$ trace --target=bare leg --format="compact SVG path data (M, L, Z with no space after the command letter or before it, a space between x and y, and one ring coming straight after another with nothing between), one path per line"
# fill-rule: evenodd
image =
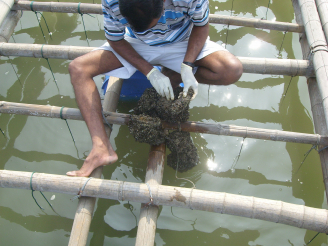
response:
M241 77L243 70L242 65L238 58L237 58L228 51L217 51L195 62L195 64L199 67L195 75L195 76L199 83L214 85L228 85L236 82Z
M69 70L76 98L77 104L86 123L90 133L92 141L92 149L90 153L79 171L75 171L67 172L67 175L72 176L89 176L94 169L100 166L111 164L117 161L118 158L109 141L106 134L102 116L102 109L100 97L97 88L93 79L94 76L107 72L122 66L121 64L112 52L100 50L97 50L77 58L69 64Z

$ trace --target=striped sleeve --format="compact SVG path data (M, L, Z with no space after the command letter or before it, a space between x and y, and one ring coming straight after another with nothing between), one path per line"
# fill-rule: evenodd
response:
M124 20L119 20L115 13L119 13L118 1L108 0L102 0L102 7L104 22L104 26L105 36L108 40L113 41L118 41L123 39L124 37L125 31L125 27L122 22L124 22L125 18L122 19Z
M188 13L191 17L191 19L195 26L203 26L207 24L209 20L209 1L207 0L193 0L191 4L191 6Z

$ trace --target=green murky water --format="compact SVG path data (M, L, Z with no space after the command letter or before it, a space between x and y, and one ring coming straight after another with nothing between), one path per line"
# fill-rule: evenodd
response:
M199 165L191 170L178 176L192 180L198 189L224 192L277 200L319 208L327 208L320 163L317 153L311 152L300 170L296 173L310 145L245 139L240 157L232 173L231 168L243 142L242 138L196 134L191 134L201 159ZM313 133L313 125L307 87L305 78L293 78L286 97L283 96L291 78L287 76L279 76L244 74L236 84L226 87L200 85L198 97L191 103L190 120L214 123L218 123L309 133ZM68 121L77 144L76 150L66 125L63 120L0 114L0 128L4 131L6 139L0 133L0 169L61 174L80 168L91 147L91 141L84 122ZM158 218L155 245L305 245L317 232L273 223L227 215L167 207L162 207ZM30 190L0 189L0 245L67 245L78 201L71 202L68 195L45 193L48 198L56 196L52 203L60 216L54 214L38 193L35 198L47 209L43 213L33 201ZM35 104L77 107L67 69L69 61L49 59L60 90L59 95L46 59L2 57L0 63L0 100ZM285 40L282 32L230 26L212 25L210 31L211 39L220 43L227 43L227 49L237 56L302 59L297 34L286 33ZM140 208L140 204L98 199L88 239L88 245L134 245ZM125 126L114 126L111 141L119 157L118 163L104 168L103 178L143 183L148 156L149 146L135 142ZM211 13L231 15L245 17L251 17L295 23L291 1L272 0L268 9L268 0L211 0ZM49 44L87 46L81 16L77 14L43 13L53 34L51 40L46 33L46 39ZM9 42L43 44L44 40L34 13L25 12ZM102 17L83 15L90 44L96 47L104 42ZM190 183L176 178L174 170L166 165L162 184L186 187L193 187ZM134 107L134 103L119 102L118 112L127 113ZM327 245L327 235L319 234L310 245ZM96 78L97 86L101 87L102 75ZM10 61L18 73L18 81Z

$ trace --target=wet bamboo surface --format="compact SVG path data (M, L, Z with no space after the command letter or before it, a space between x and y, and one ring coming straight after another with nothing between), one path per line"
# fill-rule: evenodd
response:
M322 28L319 16L316 7L314 0L298 0L299 5L301 14L305 29L306 36L312 55L313 59L313 63L316 75L316 78L323 102L323 106L325 114L326 123L328 123L328 83L327 85L328 77L328 53L327 44Z
M0 27L0 42L4 42L7 43L12 35L17 24L22 15L22 11L10 11Z
M77 246L86 245L94 209L96 200L96 198L92 197L81 197L79 201L73 224L69 242L68 246ZM123 80L113 77L111 77L110 81L109 81L103 105L103 108L108 111L115 111L119 100L119 97ZM103 167L98 167L91 173L90 177L97 178L101 178L102 172ZM109 138L111 133L111 129L106 125L105 125L108 138Z
M13 10L19 10L32 11L31 7L32 5L33 11L56 12L67 13L98 14L102 14L101 4L75 3L49 2L35 2L31 3L30 1L15 1L13 8ZM260 19L244 18L229 16L210 14L209 17L210 17L209 22L215 24L222 24L240 26L259 28L266 29L281 31L292 32L304 32L304 28L298 24L272 21L262 20Z
M242 57L237 57L243 65L244 73L268 74L277 75L302 76L307 76L309 77L314 76L314 72L312 64L307 60L285 59L262 58ZM9 56L30 57L41 58L64 59L72 60L93 50L94 47L69 46L59 45L28 44L20 43L21 44L14 43L4 43L0 45L0 55Z
M188 121L180 124L169 123L163 121L162 124L163 128L174 130L175 129L180 129L184 131L221 135L268 140L309 144L316 145L321 145L328 146L328 137L315 134L298 133L278 130L274 130L240 126L220 124L216 123L216 124L197 122ZM83 120L79 110L77 109L44 105L39 105L15 103L0 101L0 113L15 114L35 116L41 117L58 118L77 120ZM125 114L109 112L103 112L108 122L114 124L127 125L130 119L130 114Z
M313 208L302 205L298 205L272 200L232 194L194 189L160 185L152 185L150 187L155 205L173 206L178 207L239 216L255 219L265 220L324 233L328 233L328 210ZM88 181L83 191L83 196L97 197L102 198L123 201L129 201L143 203L149 202L150 197L148 185L144 184L120 181L97 179L95 178ZM89 178L73 177L40 173L34 173L32 183L32 188L37 191L62 193L71 195L75 195L79 193L86 182ZM0 187L5 188L14 188L30 190L31 172L27 172L0 170Z
M7 16L9 12L10 12L12 7L14 3L14 0L0 0L0 25L1 25Z
M328 132L322 100L318 86L318 84L315 78L308 78L308 87L311 106L315 131L317 134L321 134L326 135ZM326 195L326 199L328 199L328 149L324 149L325 146L319 146L319 149L323 149L319 153L323 177L323 181L325 188ZM303 58L309 54L310 50L305 34L300 34L300 42L302 50ZM297 23L302 24L303 22L301 15L300 8L297 0L293 0L293 5L296 19Z
M315 0L317 8L320 18L322 27L326 38L326 42L328 42L328 0Z
M140 217L139 215L138 229L136 239L136 246L150 246L154 245L158 214L159 210L159 205L152 205L150 200L149 202L141 204ZM149 155L146 172L145 183L148 183L149 187L155 187L162 184L163 175L164 169L164 164L166 148L165 143L157 146L151 146L150 149Z

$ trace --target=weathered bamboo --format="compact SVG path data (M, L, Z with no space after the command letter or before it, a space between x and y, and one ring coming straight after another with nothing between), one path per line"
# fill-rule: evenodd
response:
M22 15L22 11L10 11L7 16L3 22L0 27L0 42L4 42L7 43L12 35L17 24Z
M1 25L10 11L14 3L14 0L0 0L0 25Z
M78 3L70 2L35 2L31 3L30 1L15 1L15 3L12 9L17 10L32 11L31 6L33 9L33 11L53 12L64 13L72 13L93 14L103 14L101 6L101 4Z
M295 32L300 33L304 32L304 27L297 24L291 23L280 22L264 20L252 18L245 18L241 17L229 16L210 14L209 17L209 22L214 24L221 24L237 26L251 27L265 29L290 32Z
M0 45L0 55L9 56L33 57L38 58L46 58L61 59L72 60L89 52L93 50L95 47L72 46L56 45L52 45L30 44L5 43Z
M316 2L317 9L320 17L322 27L326 38L326 42L328 42L328 0L315 0Z
M315 127L315 131L317 134L324 135L328 134L327 124L325 119L324 108L323 110L322 100L316 79L314 78L308 78L307 83L308 81L308 87L310 99L313 118L314 125ZM328 149L323 149L326 146L318 146L323 151L318 151L319 155L322 169L324 185L325 185L326 197L328 200ZM309 54L310 50L305 34L300 34L300 42L302 50L303 58ZM297 0L292 0L293 4L295 15L296 22L302 25L302 19L299 5Z
M95 49L91 47L68 46L58 45L48 45L32 44L0 43L0 55L42 58L65 59L72 60ZM239 57L237 58L242 62L244 71L246 73L269 74L278 75L301 76L314 76L314 72L312 64L307 60L283 59L255 58Z
M326 123L328 123L328 82L328 53L327 44L322 29L319 17L314 0L298 0L305 29L307 40L311 51L313 55L313 65L315 70L316 76L317 81L323 102L323 104L325 115Z
M277 141L290 142L328 146L328 137L315 134L298 133L278 130L265 129L241 126L229 125L214 123L213 124L209 123L195 122L190 121L181 123L180 125L162 121L163 128L170 129L179 129L180 126L182 131L184 131L220 135L232 136ZM83 120L79 110L71 108L63 108L54 106L13 103L2 101L0 101L0 113L15 114L54 118L60 118L61 114L63 119ZM113 124L126 125L130 121L130 116L131 115L111 112L104 112L105 115L108 122Z
M304 32L304 27L293 23L277 22L258 19L247 18L210 14L209 17L210 17L209 22L215 24L225 24L230 25L251 27L258 28L274 30L292 32ZM52 2L33 2L32 6L34 11L56 12L67 13L81 13L98 14L102 14L101 4L74 3ZM27 1L16 1L13 7L14 10L24 10L31 11L31 2Z
M310 78L309 80L308 78L308 85L311 103L311 107L313 115L313 119L316 133L321 134L328 134L327 125L325 120L322 102L322 100L316 80L314 78ZM319 153L323 176L323 180L325 188L327 203L328 201L328 149L323 148L327 146L323 146L319 145L319 149L321 150Z
M69 246L81 246L86 245L90 226L94 209L96 198L92 197L81 197L79 201L73 224L69 242ZM103 105L103 108L108 111L115 111L117 107L118 102L121 88L123 80L112 77L109 81ZM94 178L101 178L102 172L103 167L99 167L94 170L90 176ZM105 124L107 136L110 137L111 131L109 127Z
M233 215L279 223L315 231L324 233L328 233L328 210L313 208L302 205L297 205L278 201L225 193L186 188L160 185L156 186L150 186L152 192L153 200L155 205L173 206L192 209ZM96 197L115 200L145 203L149 202L150 198L148 186L144 184L112 180L94 179L88 181L82 193L82 196ZM32 186L34 190L46 192L57 192L72 195L77 195L86 182L88 178L72 177L40 173L33 173ZM32 173L15 171L0 170L0 187L7 188L16 188L30 190L30 181Z
M148 205L142 202L141 207L137 234L135 246L150 246L154 245L157 220L159 208L157 205ZM163 174L164 170L165 148L165 144L162 144L158 146L151 146L148 161L146 174L145 181L151 187L156 187L162 184Z

